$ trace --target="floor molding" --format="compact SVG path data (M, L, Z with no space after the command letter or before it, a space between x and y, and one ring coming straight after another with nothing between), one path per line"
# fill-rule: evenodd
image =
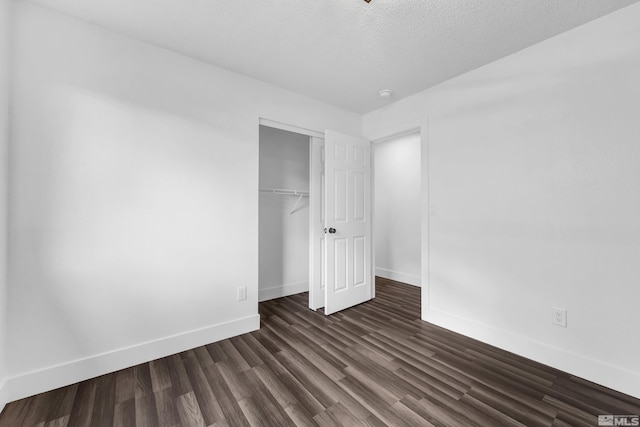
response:
M277 298L279 298L296 294L303 292L307 292L309 289L309 281L300 282L271 287L259 290L259 302L265 301Z
M7 403L40 393L55 389L160 358L253 331L258 330L260 325L260 316L256 314L250 316L163 338L49 367L8 378L4 385L4 394L0 388L0 400L3 396Z
M601 360L592 359L554 346L519 335L500 330L466 319L430 307L425 321L452 331L560 370L640 399L640 372L635 372L609 364Z
M601 414L640 414L640 400L495 347L420 320L420 288L405 285L389 279L377 278L376 283L378 297L330 316L309 309L307 292L259 303L261 329L155 360L30 398L7 404L0 418L0 427L59 425L153 426L166 425L358 425L518 426L595 426Z
M7 388L7 383L5 379L0 380L0 414L4 408L5 405L10 401L8 397Z
M396 271L382 268L376 266L375 271L376 276L377 276L411 285L421 287L421 278L419 275L415 275Z

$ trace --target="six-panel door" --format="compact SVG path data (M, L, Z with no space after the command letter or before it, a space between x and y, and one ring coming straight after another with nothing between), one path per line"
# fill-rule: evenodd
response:
M373 283L371 260L371 147L369 141L359 138L327 130L325 136L325 224L327 232L325 236L325 314L330 314L371 299Z

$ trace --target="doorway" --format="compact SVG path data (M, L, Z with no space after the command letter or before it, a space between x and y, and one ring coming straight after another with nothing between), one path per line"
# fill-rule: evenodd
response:
M259 302L309 291L309 229L310 225L309 204L310 137L298 133L261 125L259 131Z
M373 145L374 157L374 184L375 200L374 205L375 227L375 275L381 277L416 286L421 286L421 248L422 244L421 221L422 190L421 177L421 133L417 130L375 141Z

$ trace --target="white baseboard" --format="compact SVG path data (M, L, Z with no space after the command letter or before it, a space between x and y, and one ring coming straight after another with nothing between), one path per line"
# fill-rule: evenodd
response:
M0 380L0 413L3 411L4 407L9 401L6 384L6 382L4 379Z
M6 380L4 387L0 389L0 399L4 398L5 403L44 392L150 361L204 345L256 330L260 327L260 316L256 314L250 316L167 337L108 352L11 377Z
M640 372L631 371L608 363L604 361L590 358L520 335L500 330L429 307L426 313L425 321L530 359L573 375L635 397L640 399Z
M279 286L274 286L262 289L259 289L259 302L287 296L297 294L303 292L307 292L309 289L309 281L304 281L302 282L292 283Z
M395 271L378 267L376 267L375 272L376 276L377 276L404 283L419 287L421 286L421 277L418 275L409 274Z

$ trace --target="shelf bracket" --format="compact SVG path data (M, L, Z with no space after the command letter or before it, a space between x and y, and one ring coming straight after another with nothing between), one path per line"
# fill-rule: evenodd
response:
M290 216L298 210L296 209L304 196L304 194L301 194L295 203L290 213Z

